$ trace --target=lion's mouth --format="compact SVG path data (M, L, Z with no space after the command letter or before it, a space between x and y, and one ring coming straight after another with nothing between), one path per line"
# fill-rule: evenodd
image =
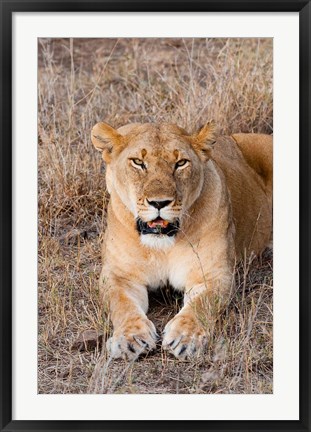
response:
M138 232L143 235L147 234L162 235L166 235L170 237L175 235L178 231L179 227L179 221L177 220L173 223L159 217L151 221L145 222L138 218L136 223Z

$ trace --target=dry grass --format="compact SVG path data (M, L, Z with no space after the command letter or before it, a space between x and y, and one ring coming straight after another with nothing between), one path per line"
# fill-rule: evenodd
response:
M39 321L38 380L40 393L84 393L88 392L119 393L272 393L272 252L267 250L260 259L240 264L236 273L237 291L231 303L217 324L208 353L199 361L179 361L162 352L160 346L154 354L130 364L119 361L107 364L105 354L101 357L100 345L83 352L72 347L79 333L88 329L94 329L107 334L110 330L99 309L97 285L101 263L100 254L101 233L105 225L105 211L107 200L102 164L90 141L90 129L97 121L104 120L117 127L129 122L175 122L191 131L208 120L214 119L221 134L236 132L272 132L272 41L251 39L74 39L41 39L39 43L38 121L39 145ZM180 300L169 288L151 297L150 316L160 331L180 306Z

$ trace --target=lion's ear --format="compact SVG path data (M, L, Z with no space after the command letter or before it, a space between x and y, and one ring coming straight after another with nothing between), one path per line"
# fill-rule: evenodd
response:
M92 129L91 135L92 143L96 149L102 152L102 157L108 164L111 160L111 155L113 150L120 149L122 145L122 141L123 137L113 128L106 123L100 122L95 125Z
M203 160L209 159L213 145L215 142L215 122L211 121L199 129L199 131L193 134L191 138L192 140L192 144L195 149L199 154Z

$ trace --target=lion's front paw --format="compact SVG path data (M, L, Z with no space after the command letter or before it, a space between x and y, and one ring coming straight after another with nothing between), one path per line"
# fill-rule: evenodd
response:
M136 318L128 322L115 330L113 336L109 338L106 344L110 357L115 359L120 358L131 360L135 360L142 354L152 350L156 348L157 334L154 324L146 318Z
M207 338L206 333L195 318L184 315L177 315L170 321L169 321L164 330L164 336L162 344L163 348L174 354L175 358L184 359L199 356L207 345Z

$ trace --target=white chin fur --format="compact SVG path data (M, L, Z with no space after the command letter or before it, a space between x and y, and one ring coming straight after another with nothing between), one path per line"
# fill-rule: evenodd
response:
M143 234L145 235L140 235L140 239L142 244L145 246L156 249L166 249L173 246L175 242L175 238L172 236L170 237L165 235L157 236L159 235L149 234Z

